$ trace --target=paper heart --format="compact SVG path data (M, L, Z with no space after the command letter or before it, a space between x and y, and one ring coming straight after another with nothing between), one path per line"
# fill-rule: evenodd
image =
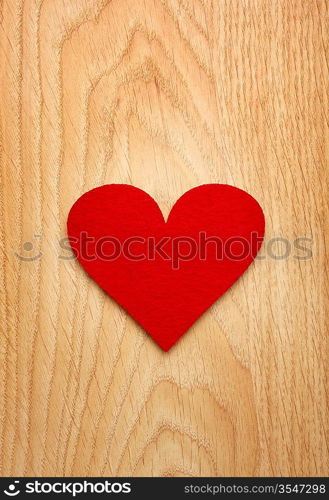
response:
M254 259L262 243L264 232L264 216L261 208L254 198L242 190L228 185L214 184L203 185L186 192L174 205L166 222L156 202L144 191L129 185L113 184L96 188L82 195L71 208L68 218L68 234L72 248L81 264L91 277L137 321L165 351L169 350L190 326L240 277Z

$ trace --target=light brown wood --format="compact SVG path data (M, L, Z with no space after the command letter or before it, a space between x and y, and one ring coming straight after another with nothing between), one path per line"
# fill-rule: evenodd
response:
M328 173L325 154L328 66L326 60L326 0L25 0L1 0L1 89L1 257L0 475L132 475L235 476L328 475L328 330L325 323L328 300L326 245L328 202ZM147 191L158 201L166 216L175 200L189 188L208 182L230 183L251 193L264 208L267 222L266 240L280 235L291 242L298 237L313 238L313 258L303 262L294 258L260 260L207 312L169 353L163 353L133 321L93 283L75 261L60 259L59 239L64 236L68 209L83 192L105 183L130 183ZM15 256L15 252L25 258L43 253L41 258L28 262Z

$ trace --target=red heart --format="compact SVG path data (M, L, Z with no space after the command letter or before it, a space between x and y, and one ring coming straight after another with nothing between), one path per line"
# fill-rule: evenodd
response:
M243 273L254 259L261 245L264 234L264 216L261 208L254 198L244 191L228 185L210 184L197 187L185 193L174 205L166 222L156 202L144 191L129 185L106 185L87 192L75 202L68 216L68 233L71 245L79 261L90 276L132 316L166 352L182 335Z

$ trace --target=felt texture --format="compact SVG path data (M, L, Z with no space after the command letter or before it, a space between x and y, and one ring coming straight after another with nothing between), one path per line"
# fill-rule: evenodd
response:
M166 222L156 202L145 192L130 185L112 184L96 188L82 195L74 204L69 213L67 227L71 245L80 263L91 277L137 321L165 351L169 350L186 331L243 273L253 261L262 243L265 224L262 209L254 198L244 191L228 185L218 184L201 185L185 193L174 205ZM88 244L84 240L87 235L89 239Z

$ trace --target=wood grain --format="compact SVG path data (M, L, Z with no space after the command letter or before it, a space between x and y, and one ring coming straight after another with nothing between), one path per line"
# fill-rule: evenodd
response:
M327 2L323 0L24 0L1 0L1 84L1 228L0 475L73 475L236 476L327 475L329 469L328 418L328 295L326 244L328 240L327 106ZM105 183L130 183L145 190L156 199L166 215L177 198L188 189L207 182L230 183L251 193L265 209L268 240L279 235L291 241L300 236L313 239L313 258L303 262L291 256L284 260L265 259L255 263L235 286L211 308L169 353L163 353L133 321L91 281L75 261L60 259L59 239L64 236L69 207L84 191ZM43 253L40 259L26 261L16 257L15 252L25 258Z

